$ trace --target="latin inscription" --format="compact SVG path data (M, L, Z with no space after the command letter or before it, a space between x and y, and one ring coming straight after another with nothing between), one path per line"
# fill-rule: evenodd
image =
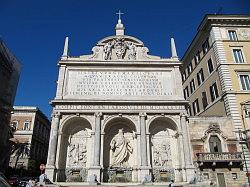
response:
M171 72L161 72L139 71L78 71L70 70L68 76L68 82L66 91L66 95L75 96L138 96L165 96L172 95L172 89Z
M174 110L185 109L184 106L177 106L159 105L57 105L56 104L55 109L62 110Z

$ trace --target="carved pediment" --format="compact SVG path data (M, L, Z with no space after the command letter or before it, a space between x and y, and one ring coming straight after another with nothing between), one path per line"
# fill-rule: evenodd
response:
M205 132L203 137L201 138L204 142L206 140L209 134L219 134L222 138L227 139L227 138L223 133L220 128L219 124L217 123L210 123L209 127L208 128Z
M80 56L80 58L87 59L106 60L104 61L115 60L123 60L128 61L141 60L145 60L160 59L160 57L148 55L148 48L144 47L144 46L143 42L136 38L129 36L124 36L126 35L122 36L113 36L107 37L99 41L96 46L92 49L93 53L92 55L86 55Z

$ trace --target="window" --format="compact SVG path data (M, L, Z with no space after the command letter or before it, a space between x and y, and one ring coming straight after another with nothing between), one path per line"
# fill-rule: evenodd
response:
M195 56L194 59L196 66L198 64L201 58L200 57L200 51L198 51Z
M184 74L182 74L182 82L186 81L185 80Z
M237 37L236 31L232 30L230 30L228 31L229 39L233 41L237 41L238 40Z
M209 48L209 44L208 37L205 42L202 44L203 54L206 54Z
M235 62L238 63L244 63L244 58L243 57L242 50L240 49L233 49L233 53Z
M191 94L194 92L195 88L195 83L193 78L190 83L190 90Z
M216 81L211 87L210 85L210 90L211 100L212 102L217 98L219 97L217 86Z
M202 100L203 108L205 109L206 108L208 104L206 92L204 92L206 91L202 92Z
M188 65L188 74L190 74L191 73L193 69L192 62Z
M244 90L250 90L250 74L241 74L243 75L239 75L241 84L241 89Z
M23 130L30 130L30 122L24 122L24 125Z
M184 82L186 79L186 71L184 71L182 75L182 78Z
M213 63L211 59L211 58L207 61L209 73L211 74L213 71L214 70Z
M238 177L237 176L237 173L232 173L232 177L235 181Z
M221 153L222 151L221 142L217 135L211 135L209 139L209 145L211 154L212 153Z
M198 73L197 72L197 77L198 85L200 85L204 80L204 75L202 67Z
M189 106L187 107L187 111L190 117L191 115L192 117L191 107Z
M186 100L189 96L189 90L187 85L186 88L184 90L184 97Z
M198 98L193 102L192 106L193 104L193 114L195 115L200 112L199 105Z

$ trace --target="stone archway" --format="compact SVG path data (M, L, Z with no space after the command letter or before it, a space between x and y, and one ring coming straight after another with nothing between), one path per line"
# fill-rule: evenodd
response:
M149 126L150 140L149 145L150 153L150 161L152 168L152 177L154 182L170 182L170 181L175 179L175 169L177 165L179 165L178 147L177 132L177 126L175 122L171 119L166 117L157 117L159 118L155 118L150 124Z
M134 123L130 119L123 117L115 117L110 120L105 124L103 146L103 167L104 165L103 180L105 182L131 182L135 175L136 175L132 168L137 164L137 145L136 128Z
M92 129L90 122L86 119L81 117L72 117L64 122L61 129L61 133L59 136L59 147L60 145L58 160L58 172L57 181L78 182L87 180L87 167L89 167L91 162L91 155L93 155L91 147L93 140L91 135Z

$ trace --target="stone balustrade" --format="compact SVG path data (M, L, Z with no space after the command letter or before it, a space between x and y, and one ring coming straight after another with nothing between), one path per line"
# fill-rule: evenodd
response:
M241 152L230 153L228 152L223 152L221 153L197 153L197 162L242 162L243 160L243 156Z

